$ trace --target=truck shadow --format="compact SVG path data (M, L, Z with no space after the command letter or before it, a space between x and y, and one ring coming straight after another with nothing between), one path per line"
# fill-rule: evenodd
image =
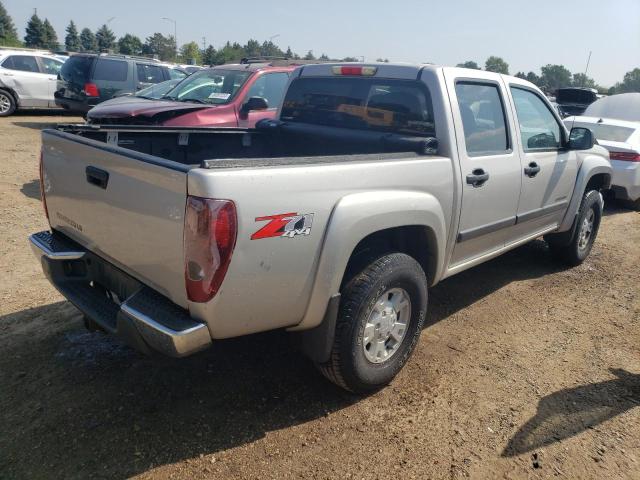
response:
M443 281L430 290L429 307L425 324L426 328L471 305L508 284L515 281L542 277L546 275L563 271L568 268L552 258L547 246L543 240L535 240L531 242L484 263L462 272Z
M20 192L27 197L32 199L39 200L41 199L40 190L40 183L39 179L35 179L25 183L24 183L20 189Z
M506 458L534 450L576 435L601 423L640 405L640 374L633 374L621 369L610 369L611 373L618 377L612 380L560 390L541 399L535 416L525 423L509 441L502 454Z
M127 478L158 466L221 452L259 440L268 433L318 419L362 399L342 391L328 382L291 347L289 337L283 332L273 332L218 342L209 350L185 359L153 358L145 357L103 334L86 332L81 326L81 315L65 301L0 317L0 328L4 335L0 342L3 354L0 358L0 468L2 478L47 478L53 470L57 478ZM46 325L58 325L55 332L45 335L36 333ZM36 451L39 461L32 461Z
M81 329L81 316L68 302L60 302L0 317L0 344L3 354L0 358L0 409L8 414L0 415L0 469L8 478L45 477L52 471L65 478L85 478L92 474L109 478L122 478L148 471L154 467L186 460L203 455L211 455L254 442L268 433L318 419L358 402L361 398L342 391L328 382L291 345L285 332L273 332L218 342L209 350L185 359L151 358L140 355L107 336ZM538 241L449 279L432 290L428 322L432 325L510 283L524 278L541 277L561 269L549 256L544 242ZM35 451L40 461L32 462Z

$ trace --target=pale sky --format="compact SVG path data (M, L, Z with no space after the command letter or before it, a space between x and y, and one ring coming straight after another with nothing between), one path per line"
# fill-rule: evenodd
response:
M423 0L324 0L313 2L302 0L238 0L234 1L198 0L1 0L17 26L21 39L28 18L36 7L41 18L49 18L63 43L67 23L73 19L80 29L86 26L94 30L111 18L110 27L118 38L129 31L143 39L155 32L173 34L173 25L161 17L176 19L178 43L183 44L193 40L202 45L202 37L218 48L227 40L244 44L250 37L262 41L278 35L272 40L284 49L288 46L301 55L312 49L316 56L325 53L331 57L362 56L371 62L379 57L405 62L431 62L448 66L471 59L482 65L489 55L502 56L509 64L511 73L532 70L539 74L539 67L548 63L564 65L573 72L584 72L590 50L592 55L588 74L605 87L622 80L624 73L640 66L640 0L453 0L445 1Z

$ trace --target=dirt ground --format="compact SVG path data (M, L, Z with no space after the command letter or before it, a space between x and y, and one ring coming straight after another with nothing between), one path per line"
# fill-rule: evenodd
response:
M414 357L390 386L364 399L345 393L329 384L289 344L286 335L277 332L217 343L208 351L183 360L147 359L104 335L84 331L79 313L46 282L27 244L27 234L48 228L39 200L38 172L39 130L49 124L80 121L79 117L21 114L0 120L0 461L0 478L141 478L148 479L255 478L417 478L640 478L640 249L640 213L608 207L592 256L580 267L568 270L554 264L541 240L443 282L432 290L427 324Z

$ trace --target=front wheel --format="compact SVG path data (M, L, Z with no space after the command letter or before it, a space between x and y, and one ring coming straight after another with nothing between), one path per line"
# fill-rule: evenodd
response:
M590 252L598 232L602 214L602 206L600 192L592 190L584 194L576 220L576 224L572 235L569 239L565 240L561 234L557 236L553 235L546 236L545 238L553 255L559 260L571 266L576 266L582 263L586 259Z
M317 365L321 372L335 384L355 393L363 393L375 390L389 383L401 369L410 357L418 341L425 319L427 304L427 281L423 269L412 257L401 253L392 253L377 259L352 278L343 289L332 352L328 362Z

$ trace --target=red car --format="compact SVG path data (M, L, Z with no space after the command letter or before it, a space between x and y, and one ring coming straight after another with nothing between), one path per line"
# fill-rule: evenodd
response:
M291 73L298 65L285 61L279 61L255 63L248 61L244 63L222 65L198 71L183 80L159 100L135 96L117 98L101 103L87 113L87 122L93 124L186 126L253 127L257 121L266 118L274 118L283 96Z

